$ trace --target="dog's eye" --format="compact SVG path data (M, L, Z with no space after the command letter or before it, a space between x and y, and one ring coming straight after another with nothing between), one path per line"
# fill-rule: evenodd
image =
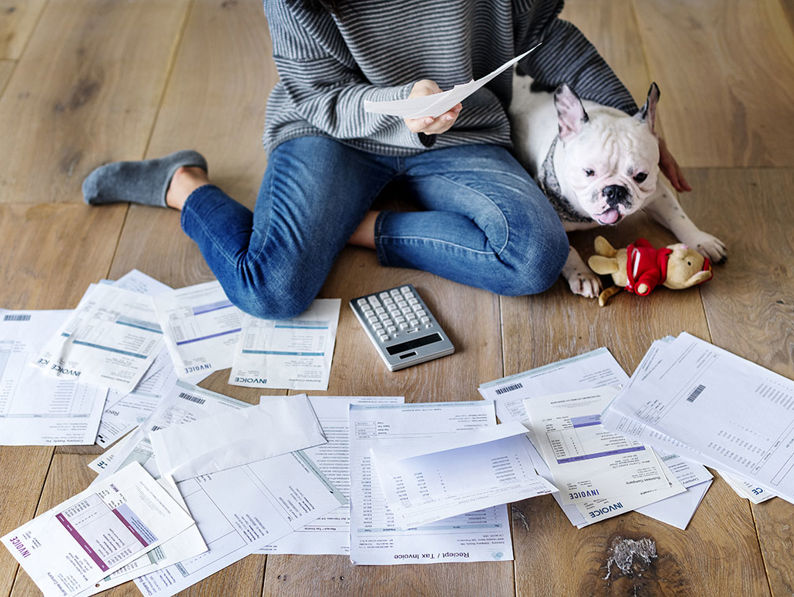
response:
M587 177L591 177L594 176L595 173L593 169L586 168L584 171Z
M638 183L640 183L644 182L647 178L647 173L642 172L634 176L634 180Z

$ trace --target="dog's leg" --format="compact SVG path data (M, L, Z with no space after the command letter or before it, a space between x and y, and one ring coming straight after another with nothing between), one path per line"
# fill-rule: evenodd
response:
M665 184L660 182L657 188L657 194L647 205L645 209L655 220L670 230L679 241L696 250L708 258L714 263L721 263L727 258L727 252L725 244L720 240L712 235L701 230L694 224L681 207L677 199L671 190Z
M584 262L578 252L573 247L569 247L569 254L561 273L568 283L570 288L573 293L589 298L594 298L598 296L602 288L600 278L591 271Z

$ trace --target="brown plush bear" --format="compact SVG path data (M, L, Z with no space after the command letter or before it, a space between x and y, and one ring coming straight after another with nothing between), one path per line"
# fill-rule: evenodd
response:
M672 289L685 289L702 283L712 278L712 272L709 260L696 251L681 243L670 245L661 249L656 249L645 239L639 239L624 249L616 249L603 237L599 236L594 240L596 255L591 256L588 261L589 267L599 275L611 275L615 286L606 289L599 294L599 305L603 307L609 298L624 289L642 296L649 294L659 284Z

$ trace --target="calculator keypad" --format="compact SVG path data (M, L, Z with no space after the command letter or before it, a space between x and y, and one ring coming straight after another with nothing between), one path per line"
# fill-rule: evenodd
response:
M397 337L399 331L408 333L424 328L428 329L432 327L430 319L411 288L407 286L362 298L356 301L362 312L382 343Z

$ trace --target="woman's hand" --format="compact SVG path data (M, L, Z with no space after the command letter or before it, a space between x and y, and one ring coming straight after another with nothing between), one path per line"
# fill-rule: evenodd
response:
M677 192L691 191L692 189L684 177L680 167L675 159L669 151L664 140L659 138L660 157L659 162L660 169L664 175L668 178Z
M414 133L435 134L440 134L445 132L451 128L462 108L462 104L459 103L448 111L437 117L407 118L404 120L409 129ZM433 80L425 79L415 83L408 97L411 98L430 95L442 92L438 85Z

